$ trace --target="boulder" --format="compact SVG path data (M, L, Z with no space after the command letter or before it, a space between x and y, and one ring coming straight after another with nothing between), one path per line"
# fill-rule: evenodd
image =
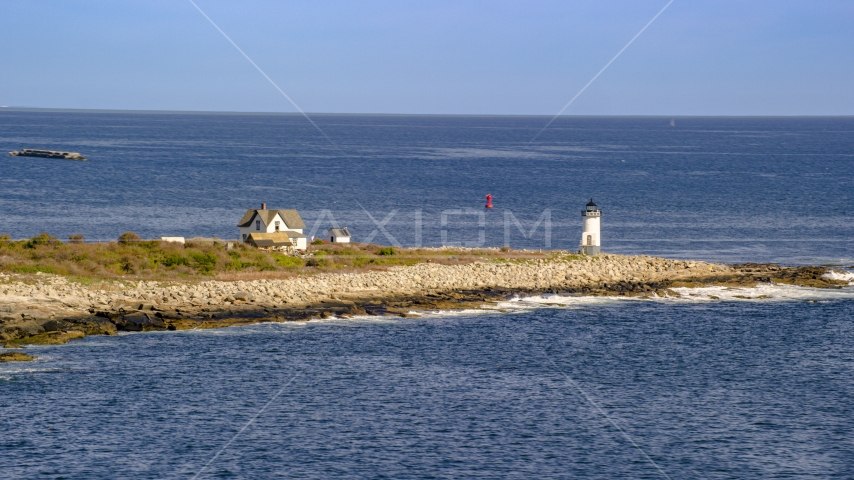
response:
M4 339L13 339L26 337L40 334L45 332L44 328L38 323L32 320L21 320L21 321L5 323L0 331L0 336Z
M0 362L30 361L35 360L37 357L29 355L24 353L16 352L5 352L0 354Z
M41 326L45 332L62 331L65 326L64 322L60 320L49 320L41 324Z
M82 331L87 335L117 335L117 330L116 325L106 318L95 316L80 318L67 318L62 320L63 329L70 329Z
M70 330L59 332L60 331L49 332L17 339L6 341L4 345L7 349L22 345L53 345L64 344L71 340L84 338L86 336L82 331Z
M115 320L115 326L120 331L143 331L164 330L168 327L161 319L156 316L150 316L144 313L135 313L120 317Z

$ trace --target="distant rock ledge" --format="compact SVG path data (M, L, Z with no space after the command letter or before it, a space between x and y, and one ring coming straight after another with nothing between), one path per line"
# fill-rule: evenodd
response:
M411 316L415 312L478 307L503 300L512 295L552 293L571 295L605 295L651 297L680 296L672 289L682 287L719 286L748 287L767 282L822 288L840 288L849 282L827 278L828 269L821 267L788 267L766 264L727 265L649 257L605 254L594 257L560 256L529 261L495 260L458 265L422 264L358 273L330 273L273 280L183 283L146 281L104 281L86 286L55 275L0 275L0 343L12 347L29 344L54 344L89 335L113 335L120 331L178 330L198 328L216 328L249 323L295 321L334 316L373 315Z

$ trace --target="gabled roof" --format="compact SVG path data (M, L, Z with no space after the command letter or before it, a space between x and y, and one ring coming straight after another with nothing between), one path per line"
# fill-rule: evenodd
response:
M271 210L249 209L243 216L238 223L238 227L250 227L256 215L260 218L265 225L270 225L277 213L281 217L284 222L287 229L303 229L307 227L297 211L293 209L285 210Z
M328 231L329 235L337 237L351 237L351 236L347 228L343 228L330 228Z
M278 212L281 217L285 222L288 229L302 229L306 228L306 226L299 214L297 210L293 209L286 210L278 210Z
M238 222L238 227L246 227L250 225L253 218L257 210L253 209L249 209Z

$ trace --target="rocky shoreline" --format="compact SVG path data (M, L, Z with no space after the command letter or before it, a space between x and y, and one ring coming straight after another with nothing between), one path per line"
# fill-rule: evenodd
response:
M28 344L56 344L87 335L113 335L121 331L177 330L220 327L263 322L302 321L314 318L345 317L356 315L386 315L409 316L425 311L479 307L515 295L550 293L574 295L679 296L672 288L720 285L744 287L769 282L824 288L838 288L849 283L825 277L828 270L821 267L785 267L774 265L727 265L639 256L603 255L587 258L557 251L553 258L524 261L496 260L458 265L422 264L358 273L328 273L273 280L234 281L209 281L193 283L142 281L106 281L88 284L77 283L56 275L0 275L0 343L9 349Z

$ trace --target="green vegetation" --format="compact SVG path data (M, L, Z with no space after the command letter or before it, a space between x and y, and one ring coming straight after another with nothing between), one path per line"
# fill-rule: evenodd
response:
M7 235L0 235L0 271L22 274L55 274L67 276L75 281L86 283L98 279L118 279L125 278L187 281L196 279L245 280L317 273L327 271L353 271L411 265L427 262L446 264L463 264L475 261L525 261L538 258L553 258L557 252L526 252L491 249L480 250L403 248L352 243L348 244L324 243L310 246L307 254L293 256L279 252L259 250L241 242L189 242L185 244L140 239L136 234L127 231L117 242L82 243L82 239L72 238L66 244L45 232L31 239L14 241ZM583 257L562 253L559 258L574 259Z
M48 266L34 265L22 265L10 267L10 270L15 273L29 273L27 274L40 273L55 274L59 273L57 269L53 267Z
M25 248L33 249L41 245L54 245L60 243L58 239L43 232L39 235L31 238L24 244Z
M136 233L132 232L126 232L121 235L118 238L119 243L126 243L137 242L143 240Z
M304 266L305 262L301 258L297 257L284 255L278 253L274 253L273 256L279 266L287 268L298 268Z

